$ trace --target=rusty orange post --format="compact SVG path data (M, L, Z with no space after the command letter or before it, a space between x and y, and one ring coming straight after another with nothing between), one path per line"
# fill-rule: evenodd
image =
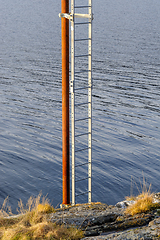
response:
M62 52L62 165L63 171L62 169L63 175L63 179L62 177L63 185L63 200L62 204L67 205L65 204L70 204L70 167L69 160L70 162L69 145L69 20L63 17L61 19L61 32ZM69 0L61 0L61 13L69 13Z

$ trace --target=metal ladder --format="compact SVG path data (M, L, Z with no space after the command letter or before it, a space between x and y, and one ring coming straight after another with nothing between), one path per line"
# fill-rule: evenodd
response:
M75 197L77 197L84 194L88 194L88 203L91 203L91 188L92 168L91 163L92 165L92 22L93 18L92 11L92 0L88 0L88 6L75 6L75 0L71 0L71 15L74 16L71 22L71 79L70 83L71 93L71 112L72 134L72 205L75 205ZM88 26L88 37L80 38L75 38L76 33L76 29L75 29L77 25L84 25L84 24ZM75 114L75 108L79 106L84 106L88 105L88 117L76 119ZM79 71L75 71L75 62L76 58L88 58L88 69L82 69ZM86 86L79 87L75 87L77 79L76 78L77 74L83 74L84 70L88 74L88 78ZM76 179L75 169L76 169L85 165L88 165L88 177L81 179ZM88 53L84 54L76 55L76 47L75 45L78 41L83 43L87 41L88 43ZM75 104L75 94L86 89L88 90L88 101ZM75 124L80 121L81 121L83 125L83 121L88 121L88 131L80 134L76 134L75 128ZM76 182L87 180L88 178L88 191L76 194ZM76 139L81 137L85 135L89 136L88 137L88 145L80 149L76 149L75 139ZM76 153L83 151L88 151L88 161L76 165ZM75 13L75 9L87 9L89 13L83 14L79 14ZM80 18L84 21L76 22L75 18Z
M88 5L76 6L75 3L76 0L71 0L71 13L69 14L64 13L59 16L67 18L71 21L71 78L70 82L71 102L71 121L72 155L72 205L75 205L77 197L88 193L88 203L91 203L91 194L92 164L92 22L93 18L92 9L92 0L88 0ZM76 194L76 183L87 180L88 180L88 187L86 191ZM76 178L76 169L87 166L88 170L87 176L84 178ZM79 26L83 27L87 26L87 37L76 37L76 30ZM77 55L76 50L76 44L87 44L87 52ZM87 116L81 118L77 118L75 113L77 108L81 107L87 110ZM87 160L83 161L77 161L77 154L83 151L85 155L87 150ZM78 141L77 139L82 139L83 142L83 136L87 136L87 144L81 144L82 147L77 149ZM80 96L84 95L87 100L85 98L85 102L81 102L75 103L76 99L77 99L76 95ZM84 132L83 129L84 122L88 124L87 131ZM82 126L78 131L76 127L77 123L82 124ZM78 13L74 12L78 9L80 11L86 11L86 13ZM82 64L79 59L84 59L82 60L86 63ZM88 69L85 68L88 63ZM82 129L82 132L79 131Z

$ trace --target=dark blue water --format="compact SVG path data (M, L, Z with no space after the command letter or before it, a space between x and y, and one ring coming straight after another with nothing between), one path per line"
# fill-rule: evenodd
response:
M93 164L93 196L92 201L100 201L110 204L114 204L130 194L131 178L138 184L139 188L144 176L149 186L151 182L153 191L160 191L159 185L160 175L160 140L159 136L160 128L160 2L156 0L136 0L130 1L126 0L100 1L93 1L94 20L93 25ZM61 61L60 20L57 15L60 11L60 1L52 0L22 0L0 0L0 111L0 204L8 195L13 209L15 209L20 198L25 202L31 195L37 195L42 190L43 195L47 194L54 207L62 202L61 159L62 152L61 133ZM138 192L135 183L132 187L133 194ZM87 202L86 196L80 198L78 202Z

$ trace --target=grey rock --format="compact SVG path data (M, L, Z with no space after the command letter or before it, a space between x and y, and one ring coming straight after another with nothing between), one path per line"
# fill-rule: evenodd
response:
M118 204L114 206L98 203L100 204L94 204L90 205L84 204L72 207L60 209L57 209L56 212L51 214L50 217L51 221L56 222L60 224L66 224L66 226L72 224L79 228L83 230L85 234L85 238L82 240L97 240L104 239L127 240L139 240L160 239L160 218L159 214L160 210L154 210L147 214L140 214L133 217L125 214L125 208L124 208ZM125 206L129 205L128 201L124 201ZM157 199L160 199L160 194L157 194Z
M118 214L113 213L109 213L109 214L97 217L92 219L90 223L89 222L89 226L99 225L103 225L102 224L111 222L115 221L118 216Z
M160 218L157 218L152 221L150 221L149 226L158 225L160 224Z

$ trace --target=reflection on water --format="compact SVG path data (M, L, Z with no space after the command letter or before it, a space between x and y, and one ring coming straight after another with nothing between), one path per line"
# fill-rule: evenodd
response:
M160 84L159 80L160 72L160 4L158 0L150 1L135 0L134 4L126 0L107 1L101 0L93 4L94 15L93 28L93 167L93 201L100 201L113 204L130 194L131 176L138 184L144 175L154 191L160 191L158 185L160 161L159 141L160 115ZM0 67L0 110L0 162L1 166L0 171L1 186L0 191L0 203L9 195L11 204L15 209L17 200L20 198L25 201L31 195L36 195L42 190L43 194L47 194L55 206L61 202L61 56L60 33L60 20L58 16L60 9L60 3L56 1L39 1L17 0L13 3L9 0L0 0L1 9L0 46L1 54ZM82 168L79 173L83 177L87 169ZM79 154L79 161L84 161L85 155ZM78 201L83 202L87 200L83 195ZM137 188L134 184L133 192L137 193ZM81 62L81 68L85 67L85 63ZM80 81L86 81L81 76ZM78 114L84 111L82 107ZM78 187L83 190L81 183Z

